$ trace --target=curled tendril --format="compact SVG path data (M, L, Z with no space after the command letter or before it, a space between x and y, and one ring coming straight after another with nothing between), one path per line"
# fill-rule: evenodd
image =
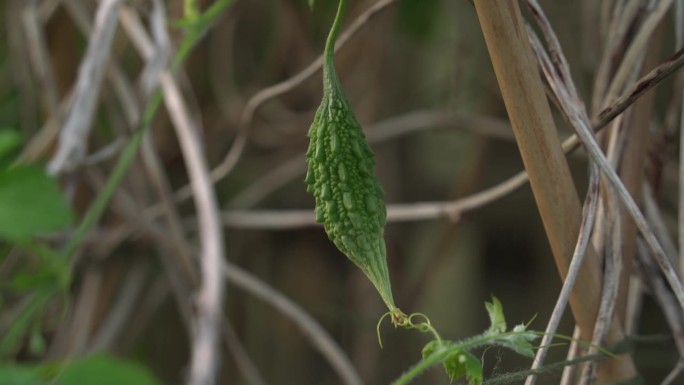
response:
M383 347L381 338L380 327L384 319L388 316L390 316L391 321L395 328L400 327L407 329L415 329L424 333L431 333L440 344L443 342L440 336L432 325L428 317L423 313L412 313L408 315L404 313L398 308L395 308L382 315L377 324L376 328L379 344L381 348ZM415 322L416 317L422 318L422 322Z

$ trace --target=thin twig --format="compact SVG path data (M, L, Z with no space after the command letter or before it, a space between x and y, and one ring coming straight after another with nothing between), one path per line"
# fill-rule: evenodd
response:
M680 359L677 363L677 364L666 377L661 383L661 385L671 385L675 383L674 381L684 372L684 360Z
M684 289L671 263L666 257L665 253L652 230L646 221L640 210L631 196L627 191L615 171L610 165L592 135L587 121L582 121L580 116L575 116L581 124L577 125L579 136L592 158L597 163L615 191L623 202L628 212L632 217L640 231L654 253L653 255L676 295L682 309L684 311Z
M326 357L346 385L359 385L363 383L350 361L328 333L310 316L295 303L285 296L238 266L226 261L222 270L229 282L270 304L295 322L304 334L319 351Z
M125 141L121 138L117 138L109 144L89 155L84 159L84 165L89 166L95 165L102 162L109 160L115 157L121 150L125 146Z
M40 18L41 22L45 23L51 18L54 13L59 7L64 0L44 0L40 2L38 10L38 15Z
M180 258L178 262L192 287L196 287L200 280L196 263L187 251L189 250L187 237L181 224L181 217L173 201L171 186L158 153L153 144L151 132L147 132L144 136L141 148L141 157L148 177L161 202L170 233L169 237L179 251ZM146 65L143 71L145 77L141 79L143 92L147 95L151 95L163 74L169 57L168 36L160 36L166 34L165 30L166 22L164 6L160 0L154 0L153 18L158 26L152 28L157 32L153 34L155 54L145 58Z
M19 108L18 115L21 129L27 138L34 135L39 124L37 111L39 107L35 101L39 98L37 95L38 91L35 86L34 79L31 74L31 65L25 65L31 61L29 52L30 44L26 42L26 37L24 36L22 24L22 9L26 7L26 2L22 1L8 1L4 13L4 26L6 33L5 46L8 52L7 57L7 63L10 67L8 73L12 75L12 80L17 89Z
M614 7L607 6L612 2L605 1L602 16L602 21L601 25L608 28L605 34L604 45L602 48L602 56L595 77L594 86L592 92L592 111L596 112L602 108L605 100L604 96L611 80L610 73L623 50L623 46L627 44L630 36L630 32L637 17L643 0L630 0L613 2Z
M637 243L637 260L640 265L641 275L646 283L650 287L654 298L659 305L671 330L676 346L680 356L680 360L684 358L684 315L679 308L677 301L659 271L658 267L650 256L648 256L649 252L642 241L640 239Z
M400 222L430 220L442 218L456 221L464 213L486 205L510 193L526 183L527 175L522 172L501 183L470 196L452 201L412 203L406 204L387 204L387 222ZM302 210L226 210L222 215L224 226L236 228L259 229L288 229L316 225L313 210L309 209Z
M57 108L57 114L49 115L38 133L32 137L20 156L18 161L28 163L35 162L43 154L49 151L51 145L57 136L60 120L68 111L73 101L74 89L62 99ZM135 97L135 93L124 72L115 60L110 60L106 69L106 76L119 101L127 122L133 129L139 124L141 115L140 108L140 101ZM52 3L60 3L69 14L82 35L88 38L92 33L92 24L82 2L77 0L60 0ZM42 2L41 14L48 14L50 10L45 8L46 2Z
M126 229L135 233L143 233L155 241L154 245L158 252L160 262L164 270L166 279L173 290L174 297L183 324L190 334L191 307L188 301L188 293L190 289L187 275L173 262L180 259L182 253L187 251L178 249L179 245L186 245L186 243L176 243L168 237L168 231L156 223L149 221L143 216L138 204L124 188L117 188L112 201L111 207L117 215L125 219L126 223ZM101 191L105 189L104 177L92 167L86 170L86 174L95 190ZM104 250L113 249L120 239L115 232L107 231L108 235L115 238L99 246Z
M541 347L537 352L530 370L541 368L566 307L584 258L591 236L599 200L599 174L596 166L592 165L589 185L583 208L583 219L580 226L580 231L571 264L568 269L568 273L566 277L552 313L548 322L540 345ZM537 376L533 375L526 378L525 385L534 385L536 381Z
M81 63L75 89L75 99L60 133L58 150L48 165L48 171L52 174L59 174L66 171L72 171L81 164L85 158L87 150L87 140L92 124L104 71L116 30L119 9L122 0L104 0L100 3L96 16L94 30L91 36L85 56Z
M620 214L618 203L614 193L611 191L604 194L608 197L604 201L609 218L608 233L612 236L607 243L606 256L604 259L604 276L602 290L601 300L594 328L594 332L592 338L592 344L587 353L591 355L597 353L597 346L604 346L614 314L619 286L622 267L622 230ZM585 385L594 384L598 366L598 361L592 361L585 365L579 384Z
M684 282L684 98L681 99L680 104L679 116L680 115L679 123L680 141L679 146L680 150L679 161L679 171L678 169L679 179L678 228L677 237L679 248L678 262L680 280ZM676 39L676 49L681 50L684 46L684 0L679 0L676 2L675 23L676 31L675 35ZM684 82L680 82L678 86L684 90Z
M149 322L158 314L159 309L168 297L171 291L167 278L163 275L159 275L148 283L144 293L141 297L135 315L134 322L129 322L124 334L120 336L117 342L117 347L125 351L130 351L130 346L135 344L139 341L139 337L142 333L149 326Z
M643 281L635 274L631 274L628 286L629 292L627 296L628 300L625 313L625 335L634 335L638 333L639 321L642 313L644 296Z
M629 46L616 71L613 77L606 93L603 97L603 101L610 102L620 94L627 84L631 75L634 70L634 64L639 60L638 58L644 53L651 35L665 14L672 4L673 0L661 0L655 5L654 9L649 10L646 16L635 35L629 41ZM603 102L603 107L607 104Z
M166 19L166 8L160 0L152 0L153 8L150 18L151 30L151 36L154 40L154 52L150 55L146 57L146 64L140 77L140 81L143 92L146 97L150 96L157 88L161 77L160 75L164 70L168 64L171 58L171 47L170 38L166 31L167 20Z
M125 330L126 322L131 319L131 315L139 302L139 297L143 290L148 277L148 269L143 263L134 263L123 277L124 281L122 284L115 302L108 310L107 318L102 322L97 331L90 339L87 348L84 350L88 353L94 353L109 350ZM137 313L135 317L137 323L138 321Z
M198 129L189 116L187 108L176 83L169 72L164 72L161 78L161 86L165 96L164 101L176 131L190 179L199 222L201 255L200 259L202 282L197 295L195 335L192 344L192 356L188 384L195 385L214 385L220 354L217 348L220 334L220 322L222 315L223 291L223 276L220 269L225 254L221 222L218 215L219 209L200 139Z
M172 200L172 191L168 180L158 154L152 143L152 139L150 134L146 133L141 146L141 157L146 175L148 176L151 184L159 199L162 203L164 211L164 218L168 224L169 238L179 251L179 259L177 263L182 270L183 274L194 288L200 281L197 265L187 251L188 240L181 224L181 216Z
M570 122L585 146L594 145L590 150L591 160L596 163L603 173L615 172L603 155L595 141L585 106L575 87L560 45L541 8L535 3L530 6L545 35L553 59L550 59L533 30L528 27L528 35L547 83L565 116ZM605 263L604 282L600 304L594 325L593 341L596 346L601 346L606 338L610 344L616 343L616 328L620 327L619 318L612 318L619 293L622 264L622 255L621 251L622 231L619 214L619 207L612 198L617 188L625 186L620 185L604 193L606 207L612 218L618 221L611 221L611 237L608 243L609 249L609 257ZM607 380L606 376L611 376L612 381L633 376L634 370L633 365L628 357L620 360L611 361L602 371L603 381ZM598 368L597 363L591 363L584 367L581 383L586 384L593 382ZM627 192L626 197L631 198Z
M390 204L388 206L388 222L431 220L439 218L450 217L482 206L511 192L529 181L525 170L495 186L469 197L458 199L454 201L417 203L409 204ZM223 213L224 225L230 227L276 229L292 228L315 225L313 210L228 210ZM684 50L682 50L640 79L609 107L602 111L594 121L592 129L595 133L624 111L648 91L684 64ZM297 167L299 162L295 156L292 161L287 162L263 178L266 179L273 175L282 173L282 179L271 183L281 185L305 171L304 163ZM579 137L574 134L564 141L562 146L565 153L570 153L579 147ZM249 206L257 202L244 194L239 194L246 198L234 199L232 203L237 206ZM385 127L385 122L381 122L373 129L369 129L368 136L370 142L375 140L375 130L382 132L381 127ZM413 130L407 126L406 132ZM264 186L259 182L260 190ZM385 135L377 135L384 139Z
M34 74L37 79L40 86L40 91L39 95L43 98L49 116L57 116L58 110L59 91L57 89L56 82L52 66L49 65L50 62L48 50L48 45L43 35L40 31L40 25L43 21L39 18L37 6L36 2L31 1L26 3L21 15L29 59L29 63L33 69Z
M372 144L391 140L409 134L426 130L455 129L463 130L488 137L506 140L513 140L510 124L505 120L487 116L474 116L448 113L444 111L419 110L396 116L380 121L368 126L366 130L368 142ZM306 154L302 152L291 157L291 159L274 168L233 197L228 203L228 207L243 208L250 208L274 191L306 171L306 163L302 161Z
M682 308L684 311L684 288L677 275L654 234L634 200L626 189L616 172L611 166L595 139L593 133L589 119L584 108L577 108L576 104L569 102L569 100L577 100L571 96L561 82L557 81L555 69L544 57L543 52L538 45L533 45L538 56L543 72L557 97L563 105L564 112L572 124L581 142L587 150L593 161L597 163L601 171L624 204L627 210L654 253L653 255L675 293Z
M669 232L656 201L653 190L648 183L642 183L642 191L644 210L647 219L653 228L655 233L662 245L668 258L674 263L677 261L678 257L677 249L675 243L671 237Z
M345 384L361 384L358 374L341 348L320 324L291 300L244 270L232 264L228 264L221 269L227 280L245 291L271 304L298 325L305 335L310 339L313 346L317 348L330 363L344 381ZM159 247L161 255L176 254L180 252L168 238L166 234L151 222L149 216L147 221L140 221L139 216L140 211L136 212L128 207L122 207L121 215L129 222L129 226L151 238ZM156 293L150 301L152 303L158 303L160 294ZM120 197L126 197L122 190L116 191ZM188 305L186 300L178 304L182 307ZM188 291L182 291L180 295L186 295ZM165 279L173 284L176 280ZM165 262L169 258L160 258ZM186 251L194 254L195 250ZM187 313L181 311L182 317Z
M222 335L228 350L232 355L235 361L237 367L249 385L266 385L266 382L256 366L250 358L248 354L231 324L225 317L222 324Z
M672 293L668 290L662 282L662 276L650 272L655 269L651 268L652 262L641 261L646 267L645 276L652 288L656 298L660 304L667 319L680 354L680 359L684 359L684 314L676 308ZM669 235L664 227L661 216L651 189L647 183L643 183L643 193L646 213L653 227L659 230L657 233L664 244L674 248L673 242L669 239ZM646 253L642 251L642 257L645 258ZM671 252L675 252L672 257L676 256L676 249Z
M91 269L84 274L75 305L72 313L70 319L65 319L65 321L56 334L55 339L51 344L48 353L49 359L67 359L71 357L79 356L85 348L91 332L95 318L95 313L93 310L96 306L102 287L102 273L95 269Z
M140 102L132 85L125 73L115 58L111 58L107 66L105 75L120 104L123 114L131 128L135 128L139 124L142 113L141 112ZM88 11L85 8L85 4L79 0L59 0L66 10L83 36L90 36L93 28ZM150 96L146 94L146 99Z
M643 76L623 92L622 95L612 101L611 105L601 110L593 121L593 127L603 127L609 122L633 104L638 99L664 79L684 65L684 49L680 49L665 61Z
M617 116L623 112L637 100L684 64L684 50L680 50L670 58L641 78L629 88L609 106L602 110L593 121L593 130L597 132L604 127ZM254 96L253 100L260 100L266 96L256 97L265 93L270 96L256 104L255 109L265 101L288 91L294 88L314 73L320 67L320 63L315 62L308 66L314 68L313 72L299 78L305 71L286 81L263 90ZM265 182L268 176L264 176L264 183L278 187L305 170L304 163L298 167L293 159L292 163L288 162L268 175L274 175L281 172L283 173L278 180ZM431 219L443 216L443 208L430 208L430 202L423 208L407 208L400 217L410 220L412 215L416 215L416 220ZM243 198L234 198L231 204L239 207L250 206L260 199L255 198L263 195L264 190L259 183L260 188L253 195L254 189L249 189L238 196ZM291 226L299 226L312 224L307 220L296 217L302 213L284 214L290 218L282 218L283 226L290 226L289 222L301 222ZM572 152L579 147L579 138L574 134L563 142L564 153ZM514 185L513 179L524 178L517 183L523 184L527 181L526 171L520 173L501 184ZM139 23L126 23L131 18L125 18L121 21L125 26L129 26L129 35L137 30L140 35L142 30L135 26ZM183 200L187 198L187 186L177 191L175 196L177 200ZM342 35L336 49L341 47L341 42L347 35L351 37L355 31L351 28ZM157 216L161 214L161 206L152 206L149 213ZM151 45L142 44L138 47L144 52L148 48L151 52ZM374 130L369 129L368 136L369 141L374 141ZM139 37L131 40L140 44L146 40ZM448 202L435 202L436 206L448 205ZM263 214L275 214L271 210ZM211 173L216 173L218 169L214 169ZM123 16L129 14L122 11ZM358 19L354 24L361 23ZM256 216L261 216L257 211ZM275 228L280 227L276 223ZM234 222L230 221L229 226Z
M217 348L223 299L223 276L219 270L225 253L221 225L218 215L218 206L204 155L203 147L199 138L199 131L193 122L173 76L167 69L161 75L161 87L165 96L164 100L178 137L191 181L191 187L198 214L201 254L200 260L202 281L196 300L196 321L192 346L192 354L188 384L214 384L220 354ZM138 20L131 11L123 14L122 22L144 57L151 58L155 52L153 45Z
M580 352L580 347L577 341L579 340L580 336L580 328L576 325L574 329L572 337L573 339L570 344L566 357L566 360L572 360L579 356ZM574 379L575 379L577 371L577 366L568 366L564 368L559 385L571 385L575 383Z
M564 55L559 41L552 27L543 10L536 0L526 0L526 5L542 30L545 39L549 47L549 51L550 57L555 66L559 70L560 79L566 86L570 95L574 96L577 102L579 102L579 95L572 79L569 65Z
M625 91L623 95L613 101L611 105L600 112L592 122L592 128L594 132L598 132L646 93L675 71L684 65L684 48L642 77ZM416 220L434 219L443 216L444 207L448 202L423 203L420 208L416 207L399 210L405 214L397 216L409 221L414 214ZM563 142L563 149L565 153L570 153L579 147L579 137L574 134ZM295 177L298 172L303 173L305 169L303 164L298 169L293 159L292 163L287 163L276 170L285 174L282 170L287 167L290 177ZM501 183L511 186L516 184L515 179L522 185L527 181L526 170ZM254 200L242 194L246 198L239 200L240 206L253 204ZM289 221L301 221L293 216L288 219L282 219L286 226ZM290 180L283 174L281 182L273 183L283 183ZM373 131L369 129L369 140L372 140ZM271 211L266 213L278 215ZM302 225L308 225L312 223L306 222Z

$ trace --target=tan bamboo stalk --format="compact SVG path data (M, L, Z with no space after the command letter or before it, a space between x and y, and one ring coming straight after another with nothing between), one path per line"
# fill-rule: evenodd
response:
M533 192L558 269L563 279L566 275L577 239L581 217L581 206L561 145L532 52L529 45L527 35L517 0L475 0L474 3L499 85ZM600 270L596 254L590 247L570 299L571 308L582 339L587 341L591 339L601 291ZM635 370L631 357L624 355L600 365L599 378L601 382L615 382L635 377ZM619 342L624 336L619 322L613 321L607 340L608 345Z

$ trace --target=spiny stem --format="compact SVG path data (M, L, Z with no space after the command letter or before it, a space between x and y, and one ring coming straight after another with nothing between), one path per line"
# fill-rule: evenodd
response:
M487 333L456 343L441 344L433 353L419 362L406 372L393 383L393 385L405 385L419 376L429 368L444 361L449 355L455 352L467 351L480 346L489 344L499 338L503 338L522 333L520 332L508 332L503 334L492 335Z

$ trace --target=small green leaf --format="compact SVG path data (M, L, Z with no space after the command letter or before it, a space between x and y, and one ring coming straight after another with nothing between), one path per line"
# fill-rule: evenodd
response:
M470 353L458 351L451 354L445 359L444 364L445 370L449 378L452 382L465 375L469 385L482 385L483 381L483 376L481 363L479 359Z
M86 384L109 385L161 385L161 383L152 375L148 369L139 364L103 355L98 355L85 358L75 361L67 365L57 381L56 385L82 385Z
M433 341L428 342L422 350L422 355L423 359L427 358L429 356L434 353L436 349L440 346L440 342L436 340L431 340Z
M447 375L452 382L466 375L466 368L463 362L461 361L461 357L465 355L462 351L457 351L447 356L443 363Z
M0 237L12 241L25 241L33 236L65 228L71 224L72 216L69 206L60 191L54 179L45 174L43 170L32 166L20 166L7 170L0 170Z
M524 324L519 324L513 330L513 334L507 336L503 338L497 339L497 343L527 357L534 358L535 354L534 349L530 342L535 341L538 337L538 335L531 331L526 331L526 328Z
M313 11L315 0L307 0L308 5L311 11L312 9Z
M465 352L466 359L464 363L466 368L466 377L470 385L483 385L483 375L481 362L472 354Z
M497 334L504 333L507 328L504 314L502 304L496 297L492 296L492 303L485 302L485 306L489 316L491 325L487 333L493 335Z

